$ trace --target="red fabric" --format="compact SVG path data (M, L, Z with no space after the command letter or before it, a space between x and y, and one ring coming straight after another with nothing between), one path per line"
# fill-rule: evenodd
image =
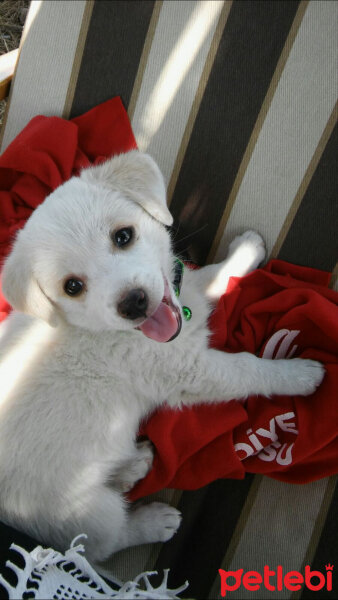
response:
M131 498L136 499L165 487L189 489L197 488L219 478L243 478L246 472L261 473L287 482L304 483L338 472L338 294L327 287L331 274L313 269L301 267L274 259L266 267L257 270L242 279L232 278L227 289L210 318L211 347L232 352L246 351L271 358L294 356L317 359L326 365L326 373L323 383L311 397L276 397L271 400L261 397L250 397L244 404L233 402L210 406L204 405L181 411L159 410L143 427L141 433L151 439L156 448L154 468L132 491Z
M259 355L302 356L321 360L326 366L325 380L312 397L249 398L245 404L235 402L198 406L177 411L165 408L158 411L142 426L141 433L153 441L156 451L153 470L131 491L130 498L136 499L165 487L188 489L198 488L218 478L243 478L246 472L264 473L272 478L301 484L338 472L338 419L337 400L338 378L338 294L328 289L329 274L318 270L300 267L277 260L241 279L233 278L210 319L212 334L211 345L220 350L237 352L245 350ZM137 148L127 115L119 98L113 98L70 122L54 117L35 117L0 157L0 259L7 255L14 234L49 193L82 168L115 154ZM0 294L0 319L6 317L11 308Z

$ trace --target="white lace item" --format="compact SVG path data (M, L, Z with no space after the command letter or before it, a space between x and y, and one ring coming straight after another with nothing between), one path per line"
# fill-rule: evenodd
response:
M5 564L16 574L18 581L16 586L11 586L0 574L0 584L6 589L10 600L20 600L28 595L35 600L43 600L47 599L60 600L115 599L137 599L158 600L167 599L180 600L178 595L188 587L188 582L174 590L168 589L167 584L169 570L165 570L163 580L159 587L154 588L150 582L149 578L158 572L146 572L139 575L132 581L122 584L112 579L112 584L119 589L114 590L104 581L83 556L84 550L83 544L74 545L78 540L86 535L80 535L74 539L69 549L63 554L51 548L46 549L41 546L36 547L31 553L13 543L10 548L18 553L24 558L25 566L23 570L9 560Z

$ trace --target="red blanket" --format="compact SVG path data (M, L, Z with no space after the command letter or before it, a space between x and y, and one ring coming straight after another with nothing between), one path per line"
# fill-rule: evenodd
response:
M218 478L243 478L246 472L264 473L268 476L288 482L304 483L338 472L338 412L337 408L338 370L338 294L327 288L330 274L316 270L296 266L280 261L271 261L267 266L241 279L232 279L210 318L212 347L233 352L246 351L274 359L295 356L310 357L322 361L326 367L325 380L312 397L280 397L270 400L260 397L249 398L245 403L233 402L215 405L202 405L177 411L165 408L158 411L142 426L141 433L151 439L156 449L153 470L131 491L130 498L135 499L165 487L188 489L198 488ZM12 143L0 158L0 254L2 258L8 253L13 235L24 223L36 206L55 188L84 167L110 156L137 147L128 118L119 98L115 98L70 121L54 117L35 117ZM0 295L0 317L5 318L11 308Z

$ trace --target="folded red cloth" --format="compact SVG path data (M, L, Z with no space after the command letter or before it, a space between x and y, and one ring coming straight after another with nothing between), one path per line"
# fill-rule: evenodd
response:
M337 400L338 378L338 294L327 288L330 274L316 270L296 266L280 261L272 261L266 266L241 279L233 278L210 318L212 334L211 345L217 349L233 352L246 351L274 359L296 355L320 360L326 367L325 379L317 392L310 397L280 397L270 400L260 397L251 397L245 403L235 402L196 406L177 411L166 408L157 411L142 427L140 433L152 440L156 449L153 470L131 491L130 498L136 499L165 487L188 489L198 488L218 478L243 478L246 472L262 473L283 481L303 483L338 472L338 419ZM7 255L14 234L49 193L82 168L116 154L137 148L127 115L119 98L113 98L70 122L54 117L35 117L0 157L0 257ZM5 318L11 309L0 294L0 318Z

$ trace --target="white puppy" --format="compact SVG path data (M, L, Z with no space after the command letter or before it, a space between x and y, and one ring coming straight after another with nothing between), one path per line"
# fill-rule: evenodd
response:
M174 283L177 269L166 227L173 222L166 205L164 183L158 167L148 155L134 151L84 171L54 191L33 214L17 237L13 249L4 266L3 291L15 310L1 327L0 464L0 519L21 529L45 543L64 550L78 533L87 533L87 556L92 560L100 560L127 546L170 539L179 526L180 514L176 509L159 502L128 509L122 493L147 474L153 455L149 444L135 444L140 419L165 402L173 407L205 401L241 399L251 394L312 394L323 378L323 366L310 360L264 360L247 353L228 354L208 348L207 320L211 302L222 293L230 276L240 276L257 267L264 257L264 245L258 233L248 232L232 242L226 262L193 271L185 269L180 297L175 294ZM187 321L181 318L183 305L190 307L193 317Z

